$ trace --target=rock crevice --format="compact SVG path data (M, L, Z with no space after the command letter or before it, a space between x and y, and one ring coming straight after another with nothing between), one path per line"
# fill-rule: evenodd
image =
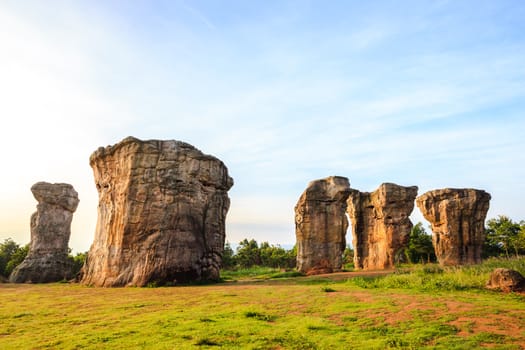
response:
M361 192L352 188L347 203L347 210L352 223L352 231L354 251L354 268L365 270L386 269L394 267L397 256L407 244L412 224L409 217L414 207L414 202L418 190L417 186L405 187L390 183L383 183L375 192Z

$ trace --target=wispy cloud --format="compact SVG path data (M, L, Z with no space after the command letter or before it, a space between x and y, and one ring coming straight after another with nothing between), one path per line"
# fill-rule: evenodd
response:
M188 5L186 2L182 1L181 2L182 7L186 10L196 18L202 23L212 30L216 30L216 26L200 11L199 11L193 6Z
M493 190L493 211L525 217L519 203L519 192L508 188L523 188L525 72L524 29L520 16L525 10L522 4L484 4L472 9L456 2L395 4L291 2L245 3L216 5L181 1L168 3L132 3L60 4L61 11L40 3L0 5L0 113L4 127L0 129L0 144L4 161L20 171L6 173L1 177L0 236L21 231L13 224L27 221L28 213L14 215L10 203L18 198L28 198L21 207L35 208L28 189L37 180L71 181L81 194L81 204L74 220L85 237L72 236L75 246L86 247L90 242L96 213L96 197L87 158L96 147L114 143L129 134L144 138L179 138L223 159L237 182L231 192L232 207L228 220L229 229L236 238L244 232L258 232L254 238L293 242L293 205L310 180L330 175L348 176L353 186L368 191L387 181L420 185L421 190L447 186L476 186Z

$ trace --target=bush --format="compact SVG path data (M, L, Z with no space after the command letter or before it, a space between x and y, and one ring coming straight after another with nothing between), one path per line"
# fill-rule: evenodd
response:
M485 232L485 240L483 250L483 257L498 256L505 256L508 258L512 253L517 257L521 254L525 254L525 221L515 222L508 217L501 214L498 218L494 218L487 221L487 226Z
M78 253L74 256L70 255L68 257L72 263L72 272L73 276L75 276L79 273L83 266L87 257L88 252L84 252L82 253Z
M436 256L435 254L431 235L427 234L421 222L418 222L412 229L409 236L409 242L407 247L404 252L408 262L413 263L425 263L436 262Z
M11 273L25 258L27 254L29 249L28 245L21 247L15 242L11 238L7 238L0 246L0 275L7 278Z
M295 267L296 261L296 255L295 246L292 250L288 251L278 245L276 246L271 245L267 242L263 242L259 248L260 252L261 261L261 265L270 267L279 268L291 268Z
M256 265L261 267L261 261L260 252L258 244L254 239L249 240L245 239L239 243L235 256L236 265L244 268L248 268Z
M4 240L4 242L0 244L0 275L7 278L12 272L26 257L29 251L29 244L21 246L15 242L10 238ZM73 271L73 276L79 273L84 263L87 256L87 252L83 253L78 253L74 256L70 254L68 257L72 265Z
M343 265L343 269L347 271L352 271L354 268L354 264L353 260L354 256L354 250L349 246L347 246L344 251L343 254L342 261Z
M235 254L229 243L226 242L222 258L222 267L226 269L248 269L255 266L283 269L294 268L296 264L296 248L289 250L287 250L278 245L271 245L267 242L262 242L260 245L254 240L245 239L240 242Z
M226 269L230 269L234 267L236 264L234 256L234 252L229 242L228 241L225 245L224 250L222 256L222 267Z
M411 289L425 291L453 291L473 289L484 290L487 281L492 270L497 267L503 267L513 269L523 274L525 273L525 258L503 259L492 258L479 265L466 266L460 267L441 267L437 265L422 265L418 266L412 270L381 277L358 277L348 280L348 283L367 289L376 288Z

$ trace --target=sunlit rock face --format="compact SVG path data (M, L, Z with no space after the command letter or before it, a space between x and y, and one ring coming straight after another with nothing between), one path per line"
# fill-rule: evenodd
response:
M443 265L480 264L484 237L484 223L491 198L490 194L482 190L470 189L453 189L447 188L427 192L417 198L417 205L425 217L431 224L433 235L433 243L438 261Z
M299 199L295 207L295 219L297 246L297 267L299 271L309 274L328 273L342 269L342 257L345 247L345 237L348 224L346 216L346 200L349 194L349 181L346 177L334 176L310 182L308 186Z
M31 191L38 202L37 211L31 215L31 240L28 254L24 260L12 273L10 277L10 282L21 283L27 282L38 283L55 282L72 278L72 265L68 258L68 247L71 231L71 226L73 215L79 203L78 194L71 185L62 183L53 184L45 182L38 182L31 187Z
M224 163L213 156L207 155L187 143L171 140L166 141L156 140L142 141L132 137L128 137L116 145L100 148L91 155L90 160L99 196L98 217L94 241L88 254L88 258L81 272L81 283L88 285L109 287L114 286L143 286L150 283L161 284L174 284L184 282L218 279L225 238L225 220L230 201L227 192L234 184Z
M352 231L354 251L354 265L356 269L371 270L393 268L397 257L407 245L412 224L409 217L414 207L414 202L418 190L417 186L405 187L390 183L383 183L376 191L369 193L352 189L347 202L347 210L352 223Z
M486 285L486 288L494 290L498 290L504 292L525 292L525 278L517 271L509 269L503 268L495 268L492 272Z

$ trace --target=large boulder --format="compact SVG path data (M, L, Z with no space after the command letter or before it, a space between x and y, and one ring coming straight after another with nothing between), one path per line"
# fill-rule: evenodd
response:
M487 283L486 286L489 289L495 290L499 290L503 292L525 292L525 278L517 271L509 269L503 268L496 268L491 274Z
M382 183L376 191L369 193L352 189L348 201L347 210L352 223L352 231L354 251L354 265L356 269L371 270L393 268L395 263L397 255L407 246L410 231L413 226L409 218L414 206L414 202L418 190L417 186L405 187L390 183Z
M71 231L71 225L73 214L79 203L78 194L71 185L62 183L53 184L45 182L38 182L31 187L31 191L38 202L37 211L31 215L31 240L28 254L22 263L15 268L10 277L10 281L16 283L22 283L26 282L39 283L55 282L72 278L72 265L68 257L68 247Z
M295 219L297 246L297 266L298 270L309 274L328 273L342 269L342 257L346 244L345 237L348 224L345 212L346 208L346 200L349 194L349 181L346 177L332 176L327 178L310 182L295 206Z
M482 249L484 240L484 223L491 198L490 194L482 190L470 189L455 189L447 188L427 192L417 198L417 205L425 217L431 224L433 235L432 239L437 258L440 264L450 266L466 264L476 264L481 262Z
M99 196L98 217L94 241L89 251L87 260L81 272L81 284L109 287L114 286L143 286L147 284L174 284L184 282L218 279L225 238L225 220L230 202L227 193L234 183L223 162L212 156L204 154L193 146L183 142L172 140L165 141L157 140L143 141L129 136L116 145L100 148L91 155L90 162Z

